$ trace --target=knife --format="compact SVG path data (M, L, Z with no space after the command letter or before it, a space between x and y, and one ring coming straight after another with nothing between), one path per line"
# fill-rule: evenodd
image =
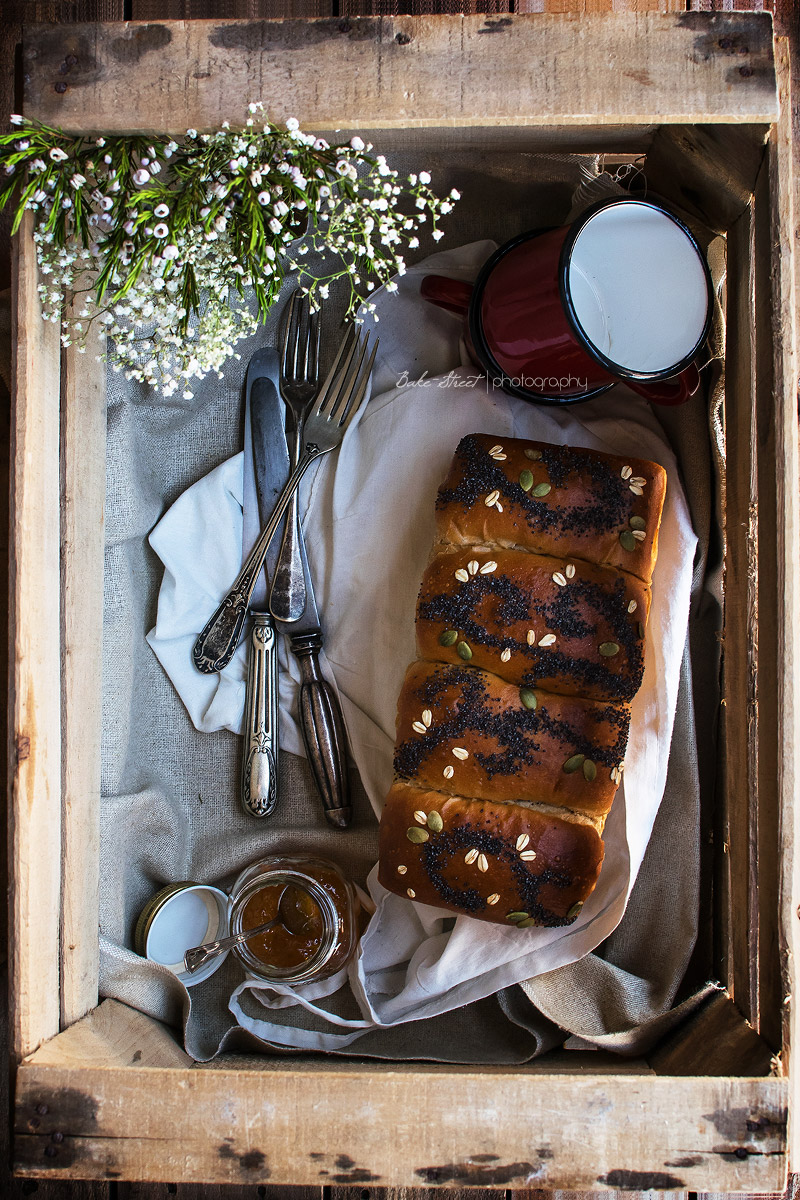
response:
M299 702L301 731L308 758L322 802L326 820L335 828L347 828L352 816L346 760L346 739L343 719L337 695L321 673L318 655L322 647L322 632L308 565L304 538L301 532L299 565L305 582L306 606L298 620L289 622L273 618L277 629L286 634L301 671L301 686ZM248 510L247 492L245 496L246 534L252 521L257 528L268 519L276 496L289 476L289 456L285 425L283 404L278 395L279 364L277 353L272 350L270 382L272 390L269 404L260 403L251 406L252 457L257 505ZM276 421L274 396L280 406L280 420ZM287 577L286 586L293 587L292 579Z
M273 813L277 803L279 724L277 634L268 607L267 575L274 567L275 553L267 561L256 582L251 599L252 632L249 641L244 733L245 737L240 788L242 807L252 815L265 818ZM265 441L259 455L277 484L271 498L265 497L269 513L290 470L283 429L283 406L273 384L275 351L264 349L255 353L249 362L246 379L243 490L243 560L260 532L258 524L250 529L246 515L257 511L253 470L253 425L257 413L259 437Z

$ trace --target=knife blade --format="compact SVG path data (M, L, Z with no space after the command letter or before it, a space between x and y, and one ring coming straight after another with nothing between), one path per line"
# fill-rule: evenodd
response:
M246 812L258 817L271 816L277 804L279 729L277 635L267 604L268 591L267 573L274 564L274 554L267 561L255 584L251 599L252 630L250 637L245 708L245 738L240 787L241 802ZM275 493L264 499L270 513L289 471L288 453L282 451L283 406L273 383L276 356L273 350L266 348L255 353L249 362L246 379L243 485L243 560L247 556L259 533L258 504L254 494L253 415L258 414L260 435L266 442L261 454L276 485Z
M328 823L336 828L346 828L352 819L346 758L346 739L344 722L336 692L322 675L318 658L324 640L308 564L304 536L300 532L300 563L305 583L306 605L300 617L294 622L287 622L273 617L277 629L288 635L290 647L300 666L301 682L299 703L301 731L308 758ZM251 414L254 483L261 523L270 516L273 498L284 484L289 472L289 455L285 421L280 422L279 448L272 442L278 435L271 402L269 407L262 404L252 407ZM272 384L276 396L279 373L278 355L273 353Z

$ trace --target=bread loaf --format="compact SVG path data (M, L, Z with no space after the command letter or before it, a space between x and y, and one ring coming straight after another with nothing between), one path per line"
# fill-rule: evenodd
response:
M418 661L409 667L398 704L394 782L380 822L379 880L390 891L480 918L521 927L571 924L596 882L603 859L602 828L621 777L630 719L629 704L642 682L643 646L667 475L658 464L542 443L473 435L462 440L436 502L437 539L421 585L417 610Z

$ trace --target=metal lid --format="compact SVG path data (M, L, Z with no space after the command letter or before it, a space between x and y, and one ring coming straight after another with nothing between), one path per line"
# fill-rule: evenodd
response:
M181 881L162 888L147 903L139 916L134 933L134 945L137 953L168 968L189 988L205 980L219 968L227 956L227 951L208 961L203 967L191 974L185 970L183 957L187 949L228 935L228 896L218 888L189 881Z

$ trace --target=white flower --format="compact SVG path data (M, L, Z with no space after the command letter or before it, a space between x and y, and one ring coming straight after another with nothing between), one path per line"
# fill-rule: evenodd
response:
M319 138L314 141L314 148L319 151L325 150L329 148L329 145L326 140L322 138Z
M192 138L197 138L197 130L191 128L186 131L187 137Z
M153 230L153 234L157 239L162 239L168 236L169 232L168 226L164 223L158 223Z
M149 169L152 174L158 174L161 170L161 165L157 160L150 163Z
M249 179L252 186L257 188L261 185L263 177L261 170L253 170L250 174Z
M86 177L79 173L75 173L70 180L70 184L75 190L79 190L86 182Z
M273 217L269 222L269 229L275 234L279 234L282 230L281 223L277 219Z
M351 148L358 152L362 152L365 148L365 144L361 138L356 136L351 139L350 144Z
M52 147L49 153L49 156L53 161L58 162L64 161L69 157L60 147Z
M390 280L385 286L386 291L393 293L398 290L398 285L394 280Z
M461 194L456 188L452 188L450 193L450 197L454 200L458 200L461 198Z
M425 171L421 171L419 174L419 179L420 183L426 185L430 184L431 180L431 176L429 172Z
M271 199L271 194L267 191L263 191L259 193L257 198L260 205L265 206L269 204Z
M162 249L161 253L164 259L169 260L173 260L177 258L179 254L179 251L177 246L173 244L168 244ZM161 282L163 288L163 281L156 280L155 283Z
M11 114L9 120L12 125L22 125L24 122L24 117L19 114Z
M295 117L291 117L286 120L285 124L288 131L293 132L299 130L299 122Z
M147 170L143 168L138 168L133 175L133 182L138 186L143 186L150 182L151 176Z
M30 146L30 142L27 140L23 140L16 143L16 150L21 151L27 150Z
M5 172L8 176L14 174L16 169L15 165L11 164L6 164L5 168Z
M61 207L66 210L72 208L72 202L70 198L66 196L64 196L61 201Z
M153 209L155 218L166 218L169 214L170 211L168 205L164 203L160 203Z
M432 232L432 236L434 240L438 242L444 235L443 231L437 229Z
M30 169L33 171L40 172L46 170L46 163L40 158L36 158L30 165Z
M227 220L222 216L220 216L215 219L214 224L215 229L219 232L224 232L227 226Z
M440 211L444 214L451 212L453 208L452 204L446 201L443 201L440 207Z
M47 198L47 194L43 189L38 189L33 195L33 199L36 203L40 203Z
M285 216L290 211L288 205L284 201L280 200L274 205L273 210L277 216Z
M418 248L419 244L419 240L416 236L409 239L408 244L409 248L414 249Z
M338 174L343 175L349 174L349 165L347 161L343 159L339 159L336 164L336 170Z
M130 235L134 234L135 228L135 222L132 220L128 220L123 226L124 231Z
M113 200L109 197L102 197L98 204L103 212L109 212L113 207Z

